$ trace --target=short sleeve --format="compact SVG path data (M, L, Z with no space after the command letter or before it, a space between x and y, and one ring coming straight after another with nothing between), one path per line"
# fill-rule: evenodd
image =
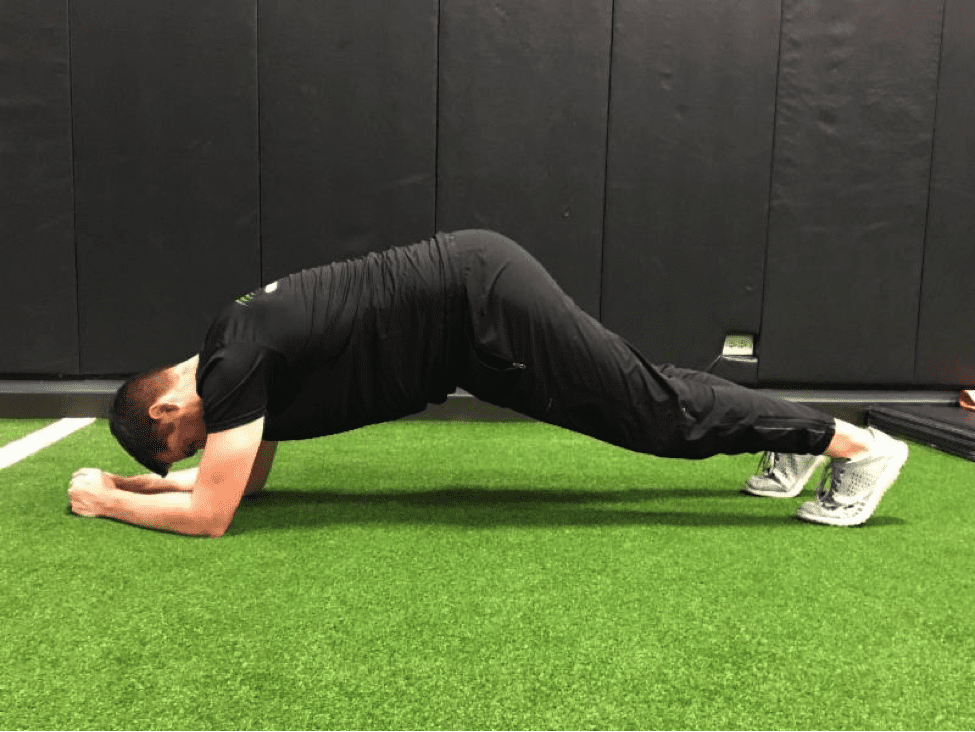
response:
M220 432L247 424L267 414L276 371L279 367L282 357L273 351L253 343L235 343L218 348L199 366L201 370L197 378L197 391L201 399L207 433Z

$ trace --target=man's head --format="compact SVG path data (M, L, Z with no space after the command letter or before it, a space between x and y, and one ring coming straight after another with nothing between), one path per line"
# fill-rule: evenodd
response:
M140 374L129 379L117 390L110 416L110 430L120 444L134 459L154 473L165 476L172 463L189 457L205 444L206 435L201 402L195 391L196 357L185 363Z

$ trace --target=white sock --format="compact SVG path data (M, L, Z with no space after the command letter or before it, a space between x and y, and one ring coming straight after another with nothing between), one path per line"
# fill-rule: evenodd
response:
M872 454L873 449L876 442L874 435L868 429L862 428L860 430L862 434L864 443L867 445L867 449L862 453L851 458L850 459L854 461L862 459Z

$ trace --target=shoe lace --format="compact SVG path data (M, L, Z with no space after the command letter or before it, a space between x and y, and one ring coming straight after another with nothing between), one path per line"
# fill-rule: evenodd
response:
M823 471L819 485L816 490L817 499L821 502L832 501L836 488L840 483L846 467L846 461L838 460L834 460L829 463ZM830 486L826 486L828 480Z
M765 452L760 459L756 473L765 477L770 477L774 469L776 460L776 453L772 452Z

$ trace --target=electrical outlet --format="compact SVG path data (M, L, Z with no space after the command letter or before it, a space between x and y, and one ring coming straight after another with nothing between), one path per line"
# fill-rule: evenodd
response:
M754 357L754 350L755 338L753 334L732 333L728 333L725 338L722 354L725 357Z

